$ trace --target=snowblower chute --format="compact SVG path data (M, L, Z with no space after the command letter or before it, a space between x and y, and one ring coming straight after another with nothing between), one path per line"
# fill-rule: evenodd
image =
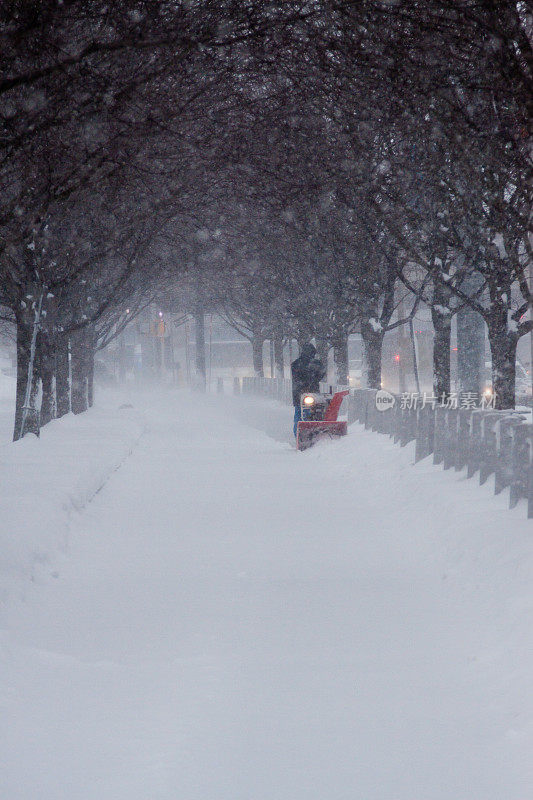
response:
M340 437L347 434L347 422L336 420L344 397L348 395L348 390L329 394L305 393L301 397L302 420L298 422L296 444L297 450L304 450L316 443L319 439Z

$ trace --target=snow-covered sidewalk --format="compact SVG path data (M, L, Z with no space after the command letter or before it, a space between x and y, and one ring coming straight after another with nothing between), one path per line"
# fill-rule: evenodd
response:
M533 795L531 676L533 672L533 538L522 508L508 512L505 499L426 462L412 467L412 452L355 426L346 439L296 454L289 442L290 410L269 402L194 397L169 393L138 401L147 429L130 455L81 514L70 515L69 549L54 556L22 598L12 596L0 616L0 796L14 800L409 800L525 800ZM102 425L95 410L92 422L96 442Z
M103 406L76 417L72 415L53 421L42 429L40 441L31 434L15 444L11 440L13 417L13 404L0 404L0 432L4 434L0 440L0 604L11 592L25 591L28 578L34 579L37 571L53 559L58 550L66 548L73 515L82 510L129 454L143 432L143 418L127 402L122 408L119 396L110 393Z

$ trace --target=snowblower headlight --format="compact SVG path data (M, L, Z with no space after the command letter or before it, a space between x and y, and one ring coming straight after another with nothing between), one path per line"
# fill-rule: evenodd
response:
M314 404L315 402L315 398L311 395L307 395L303 397L303 404L306 406L310 406Z

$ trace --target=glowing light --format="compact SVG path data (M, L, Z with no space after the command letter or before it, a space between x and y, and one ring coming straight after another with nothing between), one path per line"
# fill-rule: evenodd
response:
M159 317L162 318L163 316L163 312L160 311L159 313Z
M397 364L400 360L400 354L395 354L394 359L396 363L397 361Z
M308 395L303 398L303 404L309 406L314 404L315 403L315 399L312 395Z

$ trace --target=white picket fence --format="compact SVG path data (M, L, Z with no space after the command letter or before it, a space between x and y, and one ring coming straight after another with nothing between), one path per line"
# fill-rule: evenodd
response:
M439 404L405 403L400 396L394 394L394 404L386 410L377 409L375 389L352 389L349 396L348 421L361 423L366 428L389 436L402 447L414 440L416 461L432 455L434 464L442 464L444 469L466 470L467 478L479 475L479 483L484 484L493 474L496 495L508 488L510 509L515 507L521 498L527 498L528 518L533 518L533 428L529 414L513 411L496 411L492 409L464 408L449 408ZM234 394L257 395L271 398L292 405L292 385L289 379L247 377L234 379Z

